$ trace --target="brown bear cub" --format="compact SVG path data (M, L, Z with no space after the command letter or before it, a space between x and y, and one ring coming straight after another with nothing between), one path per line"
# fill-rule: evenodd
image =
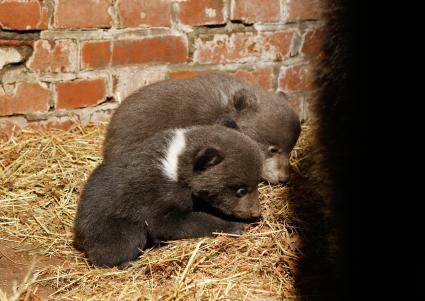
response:
M119 159L138 147L138 143L162 130L173 128L183 128L196 125L204 125L221 124L231 127L238 127L241 131L259 144L265 156L262 178L274 184L287 181L289 176L289 155L297 140L300 133L300 122L298 116L289 105L285 96L272 93L252 84L221 72L206 72L194 78L174 79L153 84L142 88L124 100L113 115L107 131L104 147L104 159L110 158Z
M257 186L260 180L263 157L258 145L247 136L235 130L219 125L212 125L162 131L138 144L136 148L122 156L117 160L106 160L91 173L81 195L75 223L75 243L78 248L84 250L92 263L98 266L123 266L130 261L135 259L147 245L158 243L162 241L207 236L215 232L242 233L245 219L260 217L260 209Z

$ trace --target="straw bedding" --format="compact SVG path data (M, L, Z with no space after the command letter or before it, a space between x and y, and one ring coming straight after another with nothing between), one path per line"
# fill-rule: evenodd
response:
M247 226L247 232L237 238L230 235L218 234L214 237L166 242L161 246L146 250L130 268L124 270L95 268L89 264L83 254L73 249L73 221L79 194L90 173L101 161L101 148L105 127L100 126L79 127L67 132L55 130L45 132L25 131L6 142L0 143L0 246L6 243L13 243L17 252L25 245L33 246L30 254L49 259L42 265L28 265L28 276L18 284L12 292L0 291L0 300L37 299L38 287L49 287L47 298L55 300L137 300L250 300L258 298L269 298L273 300L291 299L296 298L294 280L300 255L300 236L302 232L302 223L291 208L294 185L290 183L288 187L260 185L262 216L261 222ZM301 174L300 165L308 142L305 125L302 136L293 152L292 160L293 174Z

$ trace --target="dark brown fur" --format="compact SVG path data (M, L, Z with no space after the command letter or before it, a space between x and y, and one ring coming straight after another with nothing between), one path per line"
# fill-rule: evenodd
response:
M366 278L373 269L373 263L369 265L356 260L356 266L350 265L349 252L360 258L362 252L369 252L369 246L360 239L353 244L353 234L359 230L349 232L348 223L355 229L361 229L365 222L361 212L367 212L371 205L367 198L368 193L361 194L362 187L368 186L365 182L368 172L364 152L367 146L364 129L367 121L366 115L368 104L364 102L368 95L364 90L365 85L363 81L369 71L365 69L358 73L362 65L358 55L358 47L365 44L358 41L359 25L365 20L359 16L360 9L367 11L355 1L347 0L324 0L323 5L326 20L325 33L323 44L323 58L317 65L317 76L318 96L312 107L314 112L314 128L313 133L314 143L308 180L299 188L304 190L307 185L314 193L308 209L303 208L304 216L308 212L313 219L304 221L306 227L302 252L303 256L299 266L296 282L302 300L358 300L364 298L364 292L369 290L364 287ZM362 269L361 277L350 278L352 269ZM364 233L371 231L368 223ZM358 248L364 249L357 253ZM373 131L372 127L367 131Z
M215 231L233 233L241 233L244 223L226 220L221 216L245 219L259 216L260 212L257 186L260 180L262 161L262 155L256 143L246 136L235 130L216 125L188 128L184 133L186 146L178 158L177 177L174 181L165 173L161 161L166 157L169 145L176 135L175 129L161 132L143 142L138 142L136 148L118 160L105 160L91 175L81 195L75 223L75 241L77 246L86 252L91 262L99 266L109 266L122 265L136 258L146 245L163 241L211 235ZM221 217L202 211L195 212L195 202L198 208L208 207L220 213Z
M206 72L197 77L188 79L175 79L161 82L144 87L125 99L112 117L106 136L104 147L104 157L118 159L137 148L139 142L164 129L221 123L233 127L237 126L244 133L258 142L266 158L262 177L272 183L287 182L289 174L289 154L298 138L300 131L300 122L298 116L292 109L284 96L274 94L249 83L220 72Z

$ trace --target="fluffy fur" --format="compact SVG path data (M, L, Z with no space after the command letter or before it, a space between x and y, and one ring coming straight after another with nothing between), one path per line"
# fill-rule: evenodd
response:
M123 265L139 256L139 250L145 248L147 244L154 244L161 241L206 236L214 232L241 233L245 224L223 218L232 217L246 219L260 216L260 211L257 187L260 179L263 156L257 144L248 137L235 130L217 125L163 131L138 144L134 151L129 152L119 160L106 160L91 174L81 195L75 223L75 245L86 252L91 262L99 266L110 266Z
M348 237L353 240L353 233L348 230L349 221L355 221L353 227L360 230L362 224L367 225L364 233L371 231L370 226L361 216L361 212L369 211L370 205L364 198L368 193L360 193L362 187L369 187L365 182L368 172L365 172L366 160L361 156L366 144L365 133L361 134L367 121L366 115L368 103L363 100L368 98L362 81L369 72L368 68L359 73L360 68L364 66L358 55L358 47L366 44L359 41L359 24L366 23L359 12L364 9L357 1L343 0L324 0L323 5L326 22L323 46L323 58L317 65L317 76L318 96L312 107L315 119L313 163L309 171L311 181L314 192L318 192L317 200L323 202L325 210L324 219L326 221L324 233L318 233L316 229L323 228L318 218L307 222L313 230L311 237L306 237L304 242L303 259L299 264L299 274L296 281L303 286L299 292L307 296L301 300L359 300L366 289L364 280L371 271L374 263L368 264L364 261L356 262L356 267L349 266L348 251L360 256L355 248L361 248L370 252L369 247L360 239L357 245L349 244ZM349 277L352 267L362 270L361 277ZM327 234L328 244L324 241L316 242L315 237L323 235ZM377 291L375 285L371 290ZM366 272L363 267L368 267Z
M298 116L289 105L284 95L276 95L250 83L238 79L221 72L206 72L197 77L188 79L173 79L157 83L144 87L125 99L112 117L106 136L104 147L104 158L118 158L138 147L138 143L158 132L165 129L198 125L221 124L238 129L259 143L266 158L262 175L264 179L272 183L287 182L289 174L289 154L296 142L300 132L300 122Z

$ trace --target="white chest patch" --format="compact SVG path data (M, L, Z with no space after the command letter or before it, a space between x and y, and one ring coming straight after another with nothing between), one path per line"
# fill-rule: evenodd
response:
M164 158L161 161L161 168L165 176L171 180L177 183L178 175L178 157L182 154L185 149L186 145L185 136L185 130L181 129L175 130L175 134L168 145Z

